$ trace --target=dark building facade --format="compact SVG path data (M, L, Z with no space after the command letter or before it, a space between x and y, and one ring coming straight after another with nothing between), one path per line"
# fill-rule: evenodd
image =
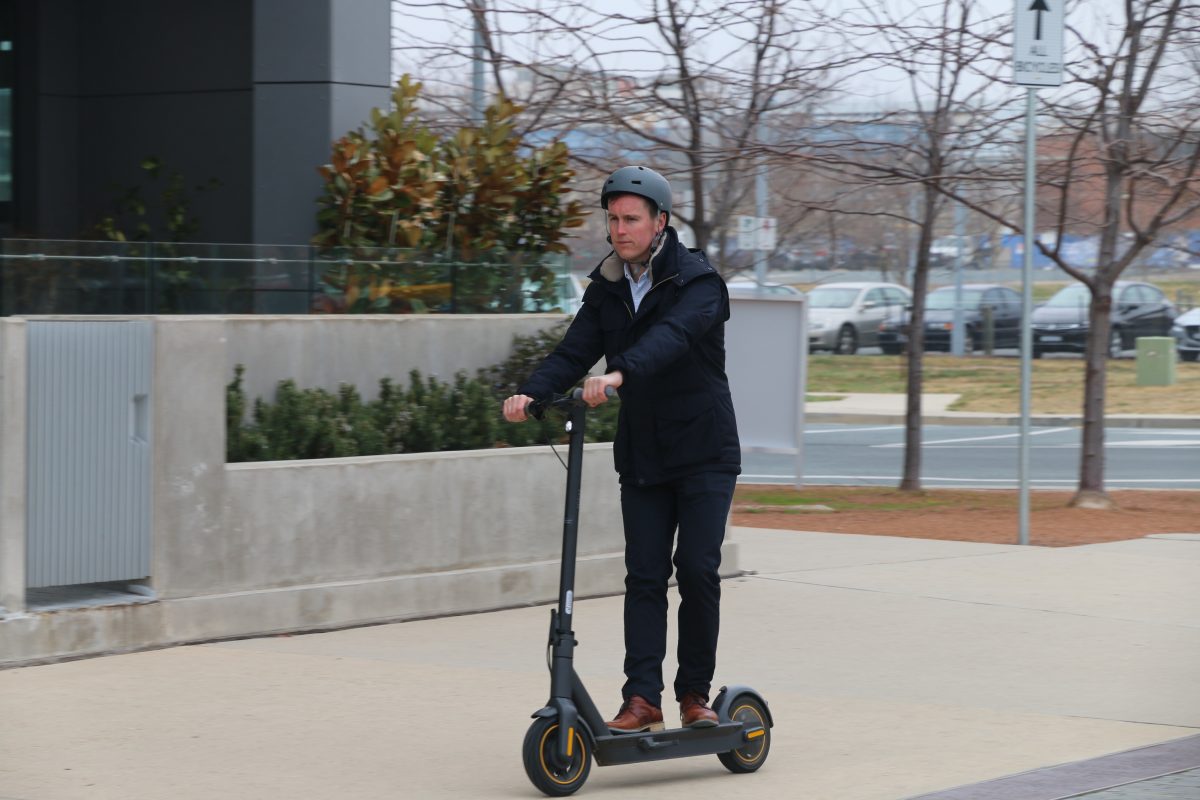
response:
M192 194L191 208L200 225L193 239L212 242L305 244L315 229L315 200L321 189L316 167L328 161L331 141L363 123L372 107L388 105L390 90L390 10L388 0L0 0L0 235L47 239L84 237L105 216L111 214L122 187L145 185L151 223L161 210L153 203L165 179L149 184L140 165L150 156L161 160L166 173L179 172L189 188L212 181L215 188Z

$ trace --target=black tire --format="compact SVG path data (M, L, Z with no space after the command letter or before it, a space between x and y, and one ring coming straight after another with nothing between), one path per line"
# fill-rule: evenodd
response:
M851 355L855 354L858 348L858 340L855 328L849 324L844 324L839 330L833 349L834 354L845 355Z
M974 354L975 352L983 350L983 338L981 333L977 331L973 326L967 324L964 334L964 350L969 354Z
M760 768L765 761L770 751L771 730L767 713L758 700L746 693L734 698L729 707L730 719L735 722L740 721L754 738L747 740L740 748L724 753L718 753L718 759L730 772L742 774L754 772Z
M1113 328L1110 332L1107 354L1110 359L1117 359L1121 358L1126 348L1122 333L1118 328Z
M557 797L570 795L583 786L589 774L591 763L590 741L578 726L575 730L575 740L570 764L564 769L555 768L551 758L557 736L558 723L556 718L538 717L531 725L525 737L522 750L523 762L528 777L535 787L548 796Z
M880 346L881 350L884 355L898 355L902 352L902 348L900 345L892 344L884 344Z
M1196 362L1200 356L1200 351L1179 351L1179 355L1182 360L1186 362Z
M1037 359L1041 359L1043 356L1045 351L1041 348L1033 347L1032 350L1032 358Z

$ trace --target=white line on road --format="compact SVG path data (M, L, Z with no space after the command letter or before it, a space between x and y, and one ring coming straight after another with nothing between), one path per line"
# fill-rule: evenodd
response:
M1193 447L1200 446L1200 439L1188 440L1174 440L1159 439L1155 440L1105 442L1105 447Z
M1020 435L1020 431L1010 433L982 436L937 440L922 442L922 446L955 443L972 442L1015 438ZM1030 432L1030 436L1050 434L1077 429L1069 427L1040 429ZM904 447L905 443L889 443L870 446L877 448L891 448Z
M900 430L905 427L897 424L888 426L857 428L836 428L816 430L804 430L805 435L828 433L839 433L862 432L890 430Z

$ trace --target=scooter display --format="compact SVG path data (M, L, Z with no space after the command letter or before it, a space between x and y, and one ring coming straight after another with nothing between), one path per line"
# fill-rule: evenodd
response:
M710 705L719 717L717 726L628 733L610 731L574 668L573 657L577 643L572 626L582 467L587 406L582 399L582 390L576 389L573 394L530 404L527 412L540 418L545 409L557 409L567 414L566 429L569 439L561 566L558 604L551 612L547 660L551 677L549 701L535 713L523 743L523 762L527 774L534 786L548 796L568 796L582 787L587 779L593 758L599 766L634 763L713 754L733 773L751 773L762 767L770 750L773 721L765 699L748 686L731 685L722 687Z

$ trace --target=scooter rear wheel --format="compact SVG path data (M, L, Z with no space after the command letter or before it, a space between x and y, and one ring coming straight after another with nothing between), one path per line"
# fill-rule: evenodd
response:
M734 698L729 707L730 719L735 722L741 722L752 738L746 740L742 746L727 752L717 754L719 760L729 770L734 773L750 773L760 768L767 758L770 749L771 729L766 711L755 698L747 694L741 694Z
M538 717L532 724L526 734L522 751L525 770L534 786L548 796L557 797L570 795L583 786L590 772L591 760L588 738L582 734L579 728L575 729L570 762L564 767L556 766L553 756L559 728L557 719Z

